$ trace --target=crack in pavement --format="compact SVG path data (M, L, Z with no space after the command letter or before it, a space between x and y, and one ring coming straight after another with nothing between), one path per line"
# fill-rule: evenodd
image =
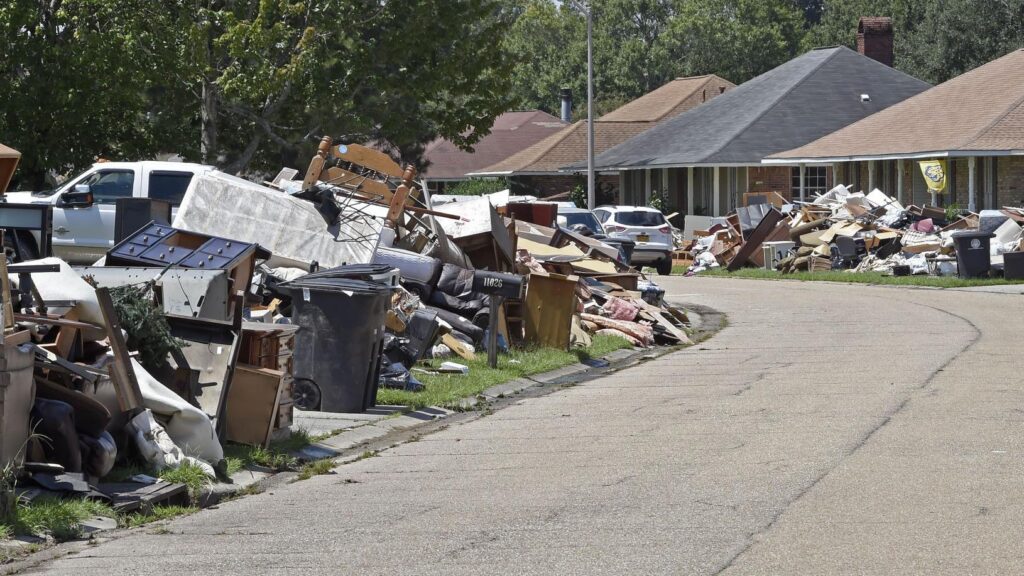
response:
M896 416L908 406L916 391L920 391L926 388L949 366L974 346L982 338L982 332L974 322L963 316L930 305L898 299L908 305L926 308L957 319L968 325L974 333L968 342L931 373L921 384L909 390L906 397L893 409L888 412L875 427L871 429L850 449L844 454L830 467L823 472L791 499L783 504L764 527L747 535L747 543L728 559L716 570L712 572L716 576L722 574L757 543L759 537L769 532L787 511L861 448Z

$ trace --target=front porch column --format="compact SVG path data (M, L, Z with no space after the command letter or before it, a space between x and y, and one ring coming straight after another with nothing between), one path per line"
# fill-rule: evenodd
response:
M649 205L650 201L651 177L652 173L650 169L644 170L645 178L644 188L643 195L643 206Z
M806 202L806 165L802 163L799 166L799 197L801 202Z
M902 205L904 201L903 186L903 179L904 161L905 160L901 159L896 160L897 180L897 201Z
M626 201L625 199L627 178L626 176L627 172L624 170L619 170L619 184L618 203L621 205L625 205Z
M868 163L868 183L867 192L872 192L875 188L875 166L876 162L871 159Z
M968 166L969 170L968 183L968 210L972 213L976 211L976 158L972 156L968 158ZM955 203L955 198L950 199Z
M713 172L713 216L721 216L720 187L720 167L715 166L712 168Z
M687 201L686 214L694 214L694 203L695 199L694 184L694 167L687 167Z

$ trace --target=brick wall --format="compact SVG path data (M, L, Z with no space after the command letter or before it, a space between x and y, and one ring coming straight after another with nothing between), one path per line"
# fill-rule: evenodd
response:
M1024 207L1024 157L1020 156L999 157L997 161L998 185L998 198L1000 206Z
M772 192L776 192L788 199L791 199L791 189L792 185L791 174L792 167L788 166L755 166L749 168L748 175L748 192L763 193Z

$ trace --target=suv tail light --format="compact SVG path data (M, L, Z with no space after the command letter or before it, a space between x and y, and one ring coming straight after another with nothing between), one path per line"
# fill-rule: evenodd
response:
M671 233L671 228L668 226L663 226L658 229L659 233L667 234Z
M626 227L614 225L609 225L605 227L607 232L614 233L619 233L624 232L628 229Z

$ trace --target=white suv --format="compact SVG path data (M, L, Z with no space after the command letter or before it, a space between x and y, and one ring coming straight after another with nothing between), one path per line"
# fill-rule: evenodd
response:
M630 240L635 243L631 263L635 265L653 265L661 276L671 274L674 243L671 226L660 211L647 207L623 206L602 206L595 209L594 213L601 222L609 238Z

